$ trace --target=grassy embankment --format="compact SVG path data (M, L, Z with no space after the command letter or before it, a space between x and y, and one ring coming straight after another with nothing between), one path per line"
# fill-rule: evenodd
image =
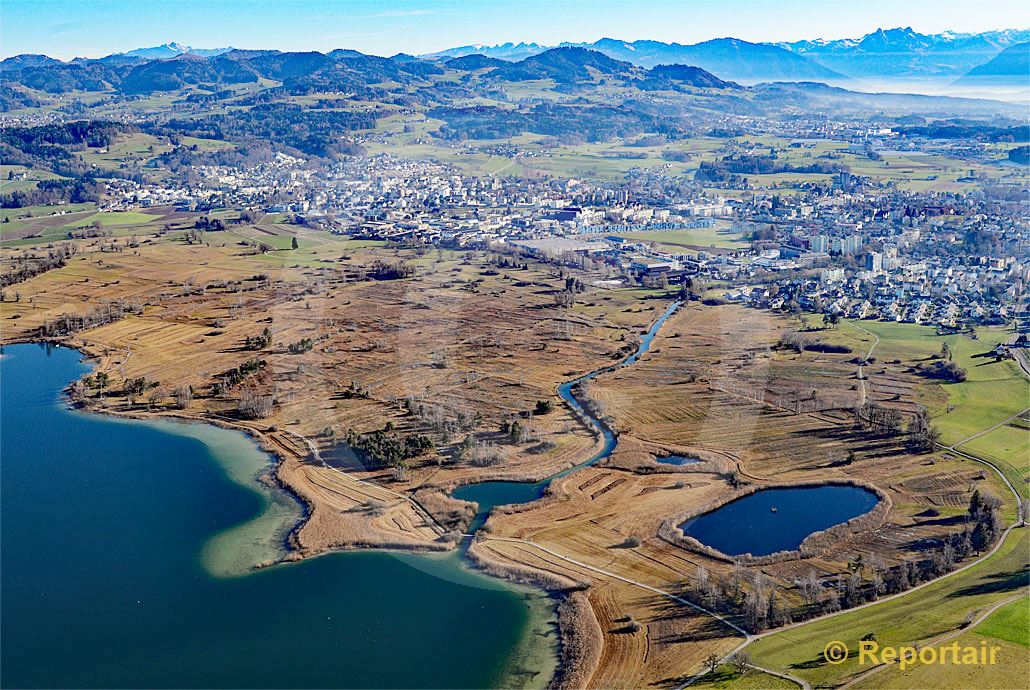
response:
M1012 531L996 553L973 567L897 599L772 634L753 643L746 649L756 664L800 677L815 685L832 687L843 683L867 669L859 664L855 651L843 664L831 665L823 659L822 650L829 641L838 640L845 643L850 650L857 650L860 638L872 632L881 646L894 645L902 646L931 640L960 628L970 611L981 611L1017 593L1027 586L1027 556L1030 545L1027 529L1021 528ZM975 685L926 685L921 687L1015 687L1002 684L991 684L991 678L1003 678L1003 673L996 674L990 669L980 669ZM1012 636L1007 622L1018 622L1018 617L995 620L990 629L997 635ZM1026 660L1023 656L1021 669L1024 674Z

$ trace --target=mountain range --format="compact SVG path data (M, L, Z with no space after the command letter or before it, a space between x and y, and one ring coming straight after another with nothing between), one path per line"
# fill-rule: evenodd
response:
M649 70L586 48L564 47L539 52L515 63L476 54L442 61L419 59L402 53L389 58L367 55L351 50L334 50L327 54L316 52L289 52L233 49L206 57L196 52L183 52L164 60L121 54L98 59L62 62L40 55L19 55L0 62L6 95L21 103L30 95L21 89L54 93L78 91L104 91L138 95L192 88L210 91L223 90L234 85L255 84L263 79L278 83L281 94L341 93L382 97L384 82L425 87L427 78L450 69L468 73L466 78L485 85L532 80L550 80L570 88L602 80L636 87L643 91L680 90L687 88L740 89L737 84L723 80L700 68L689 65L665 65Z
M910 27L905 28L879 29L860 38L825 41L802 41L778 44L779 46L847 75L858 78L878 78L959 77L975 67L987 62L1007 48L1030 39L1030 30L1009 30L970 34L948 32L930 35L918 33Z
M694 44L668 43L650 40L623 41L606 37L592 43L563 43L559 45L589 48L642 67L653 67L660 64L682 63L698 66L723 79L747 83L762 81L805 81L816 80L845 82L850 79L957 79L977 66L987 63L1005 49L1030 40L1030 29L1011 29L973 34L949 32L937 34L922 34L907 27L877 30L859 38L832 40L817 39L783 43L755 43L733 38L721 38ZM495 46L467 45L423 56L431 59L450 58L477 54L503 60L520 60L549 48L535 43L508 43Z
M733 38L720 38L692 45L646 40L629 42L608 38L591 43L561 43L560 48L585 48L637 66L648 68L666 64L686 64L701 68L723 79L746 83L787 80L792 81L833 80L844 79L844 75L778 46L748 42ZM491 47L478 45L461 47L426 56L430 58L460 57L478 54L500 60L518 60L547 51L547 47L534 44L519 43Z
M1010 30L971 34L920 34L907 27L875 31L858 39L816 40L777 44L750 42L734 38L720 38L689 45L648 40L626 41L606 38L587 44L564 43L553 49L533 43L509 43L498 46L470 45L419 57L403 54L385 58L340 48L327 53L223 48L199 49L176 43L132 50L98 59L78 58L64 63L44 55L19 55L0 62L6 95L18 102L33 98L31 93L11 93L11 86L52 93L75 91L116 91L128 94L142 94L198 86L210 89L268 79L280 82L289 93L341 92L367 93L371 85L390 81L408 83L451 68L474 73L484 82L550 79L569 86L601 75L651 91L689 87L722 89L767 82L819 82L855 88L861 79L914 80L931 77L961 86L1006 83L1027 85L1030 30Z
M146 60L165 59L176 57L185 54L191 54L203 57L212 57L234 50L230 47L210 49L200 49L174 42L153 47L135 49L118 55L134 58L141 58Z

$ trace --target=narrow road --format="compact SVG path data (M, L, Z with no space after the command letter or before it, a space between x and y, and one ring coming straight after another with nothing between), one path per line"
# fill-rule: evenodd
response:
M804 690L812 690L812 686L805 680L796 676L751 664L748 664L749 667L767 674L773 676L792 682L800 686Z
M534 542L520 538L487 536L480 538L486 541L492 541L525 544L537 549L549 555L579 567L640 588L668 598L716 619L746 638L752 637L747 631L720 615L688 600L668 592L639 581L631 579L603 569L571 558Z
M496 541L525 544L573 565L640 588L670 599L716 619L730 628L736 633L746 638L740 644L724 656L721 663L725 663L750 643L755 637L723 616L676 595L647 584L571 558L534 542L524 539L488 536L481 538L485 541ZM804 690L811 690L810 684L803 679L783 672L749 664L751 668L795 683ZM703 671L686 680L678 689L686 688L705 676L709 671Z
M867 394L864 373L864 362L868 361L876 347L880 344L880 339L876 334L852 322L847 322L854 328L861 331L874 338L874 341L870 347L862 361L858 366L857 374L859 386L859 407L863 406L866 402Z

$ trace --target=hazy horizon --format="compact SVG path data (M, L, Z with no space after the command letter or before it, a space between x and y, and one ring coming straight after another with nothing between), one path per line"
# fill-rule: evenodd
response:
M310 2L292 0L196 2L104 0L65 1L6 0L0 10L0 57L40 52L58 59L92 58L175 42L195 47L326 51L348 47L369 54L387 56L398 53L425 54L471 44L535 43L592 42L602 38L692 43L728 36L754 42L857 38L879 28L911 27L919 33L973 33L1030 27L1030 6L1010 0L984 2L971 13L968 4L955 0L900 3L876 0L859 7L845 3L798 0L788 3L770 3L759 0L697 0L689 3L651 2L647 14L626 1L529 3L492 0L475 4L453 0L371 2L367 0Z

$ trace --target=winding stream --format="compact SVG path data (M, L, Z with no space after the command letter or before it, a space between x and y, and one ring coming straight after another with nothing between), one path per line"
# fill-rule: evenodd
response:
M551 475L537 482L505 481L489 481L470 484L457 488L452 495L456 498L477 503L479 507L468 531L473 532L483 525L490 512L495 506L526 503L542 498L551 482L584 467L592 465L610 456L618 444L617 436L603 421L590 412L581 400L576 397L575 389L579 384L588 382L600 375L634 363L649 350L655 337L666 320L675 313L683 302L679 300L672 303L647 331L636 350L617 363L600 368L560 385L557 390L560 397L577 413L585 418L601 434L603 445L600 451L583 462Z

